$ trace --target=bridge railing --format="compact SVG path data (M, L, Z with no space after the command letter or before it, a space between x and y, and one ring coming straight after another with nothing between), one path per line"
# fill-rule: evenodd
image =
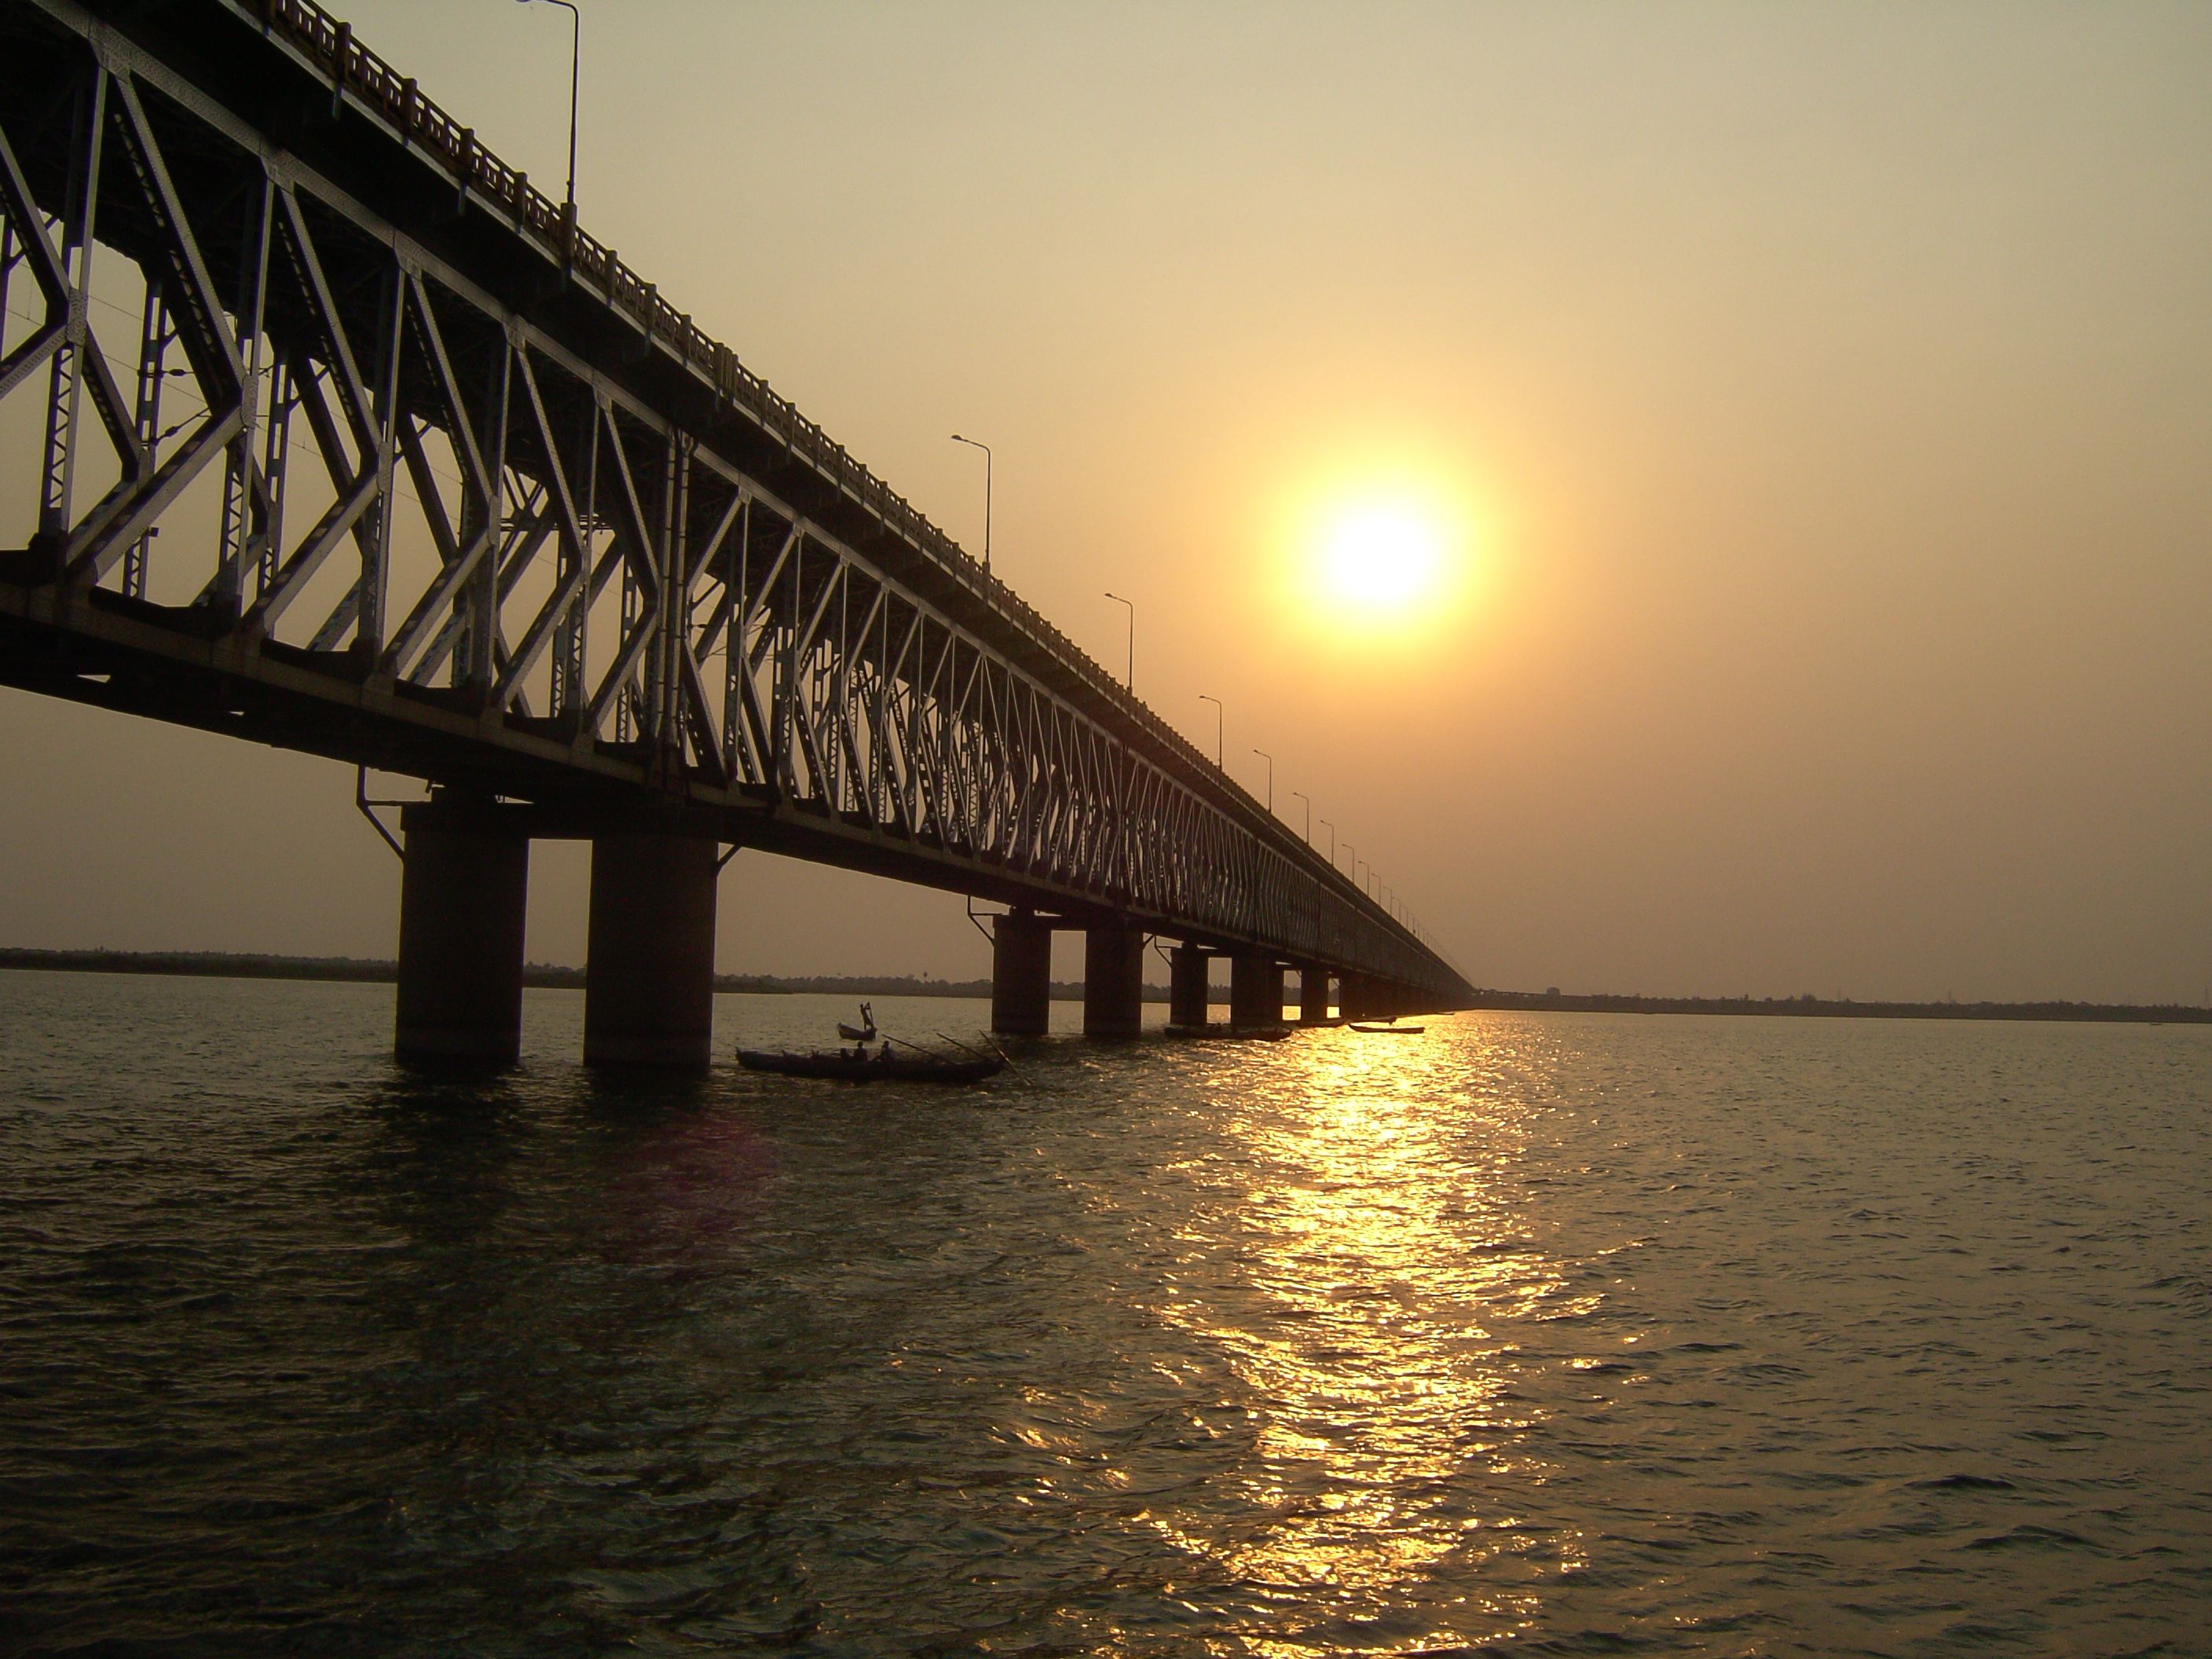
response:
M1040 612L981 568L965 550L659 291L578 224L572 205L555 201L480 143L475 134L355 37L351 27L310 0L245 0L267 33L281 36L340 90L379 112L408 143L438 159L456 185L505 211L514 228L712 387L717 396L959 583L973 598L1046 647L1094 694L1179 763L1194 786L1216 788L1286 854L1326 875L1364 906L1367 901L1348 878L1324 860ZM1410 941L1416 936L1376 906L1377 919Z
M1048 647L1127 720L1176 757L1195 778L1216 781L1249 809L1266 812L1249 793L1226 779L1200 751L1010 587L987 574L965 550L714 337L576 222L573 210L538 190L524 171L509 167L399 72L354 37L351 27L310 0L257 0L263 22L320 67L331 83L375 109L410 143L439 158L461 188L506 208L515 227L712 386L717 394L916 550L940 565L980 600ZM1270 827L1286 847L1292 843L1286 827ZM1353 892L1350 879L1331 871Z

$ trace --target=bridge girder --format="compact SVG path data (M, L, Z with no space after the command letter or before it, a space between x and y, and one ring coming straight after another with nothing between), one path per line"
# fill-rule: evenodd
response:
M26 298L0 336L0 510L23 526L0 537L0 678L17 685L325 755L548 811L678 811L713 835L1010 902L1354 969L1452 999L1465 981L908 507L319 9L300 0L202 0L164 9L0 0L0 308Z

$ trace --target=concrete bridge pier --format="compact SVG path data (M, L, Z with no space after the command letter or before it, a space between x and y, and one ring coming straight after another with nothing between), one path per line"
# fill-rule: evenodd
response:
M1086 1036L1118 1038L1137 1036L1141 1025L1143 953L1146 937L1142 929L1121 921L1092 923L1085 930L1085 970L1083 1029Z
M1328 1019L1331 1005L1329 973L1326 969L1308 963L1300 969L1299 1022L1309 1024L1323 1024Z
M1049 1018L1051 951L1054 928L1052 919L1021 908L993 919L992 1029L998 1034L1036 1036L1048 1032Z
M1371 1017L1372 1009L1369 995L1369 982L1364 975L1346 969L1340 977L1338 1005L1340 1017L1346 1020L1364 1020Z
M1201 1027L1207 1022L1210 1000L1209 974L1212 954L1201 947L1187 944L1176 947L1170 954L1170 1023L1183 1027Z
M396 999L395 1054L404 1063L509 1066L519 1059L529 849L528 836L484 818L434 802L405 808L401 819L404 846Z
M587 946L584 1060L587 1066L705 1069L712 1058L712 1020L718 844L696 835L645 832L599 835L592 839Z
M1267 954L1240 951L1231 958L1231 1024L1237 1027L1275 1026L1282 1023L1284 1003L1284 970L1279 963Z

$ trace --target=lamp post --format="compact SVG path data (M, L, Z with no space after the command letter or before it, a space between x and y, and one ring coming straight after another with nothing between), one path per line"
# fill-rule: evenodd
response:
M1334 869L1336 860L1336 844L1335 828L1330 821L1323 819L1320 821L1322 827L1329 830L1329 860Z
M578 94L580 48L580 13L572 0L543 0L544 3L555 4L570 11L572 18L572 62L570 124L566 204L569 222L573 224L574 219ZM520 0L520 3L531 3L531 0Z
M1134 609L1133 602L1108 591L1103 596L1127 607L1128 613L1127 625L1128 629L1127 664L1125 678L1125 687L1133 692L1133 621Z
M982 565L987 576L991 572L992 470L993 459L990 447L978 441L968 439L958 434L951 434L951 441L981 450L986 457L986 510L985 533Z
M1346 841L1344 844L1345 855L1350 868L1350 873L1356 886L1357 884L1357 872L1358 862L1353 844Z
M1304 802L1305 812L1305 826L1302 838L1310 846L1310 832L1312 822L1311 800L1302 792L1291 791L1292 797Z
M1266 801L1267 809L1272 815L1272 795L1273 757L1267 751L1261 750L1255 747L1252 751L1267 762L1267 778Z
M1225 712L1220 700L1206 694L1198 694L1200 701L1212 703L1217 710L1217 732L1216 761L1217 769L1221 769L1223 763L1223 741L1225 725Z

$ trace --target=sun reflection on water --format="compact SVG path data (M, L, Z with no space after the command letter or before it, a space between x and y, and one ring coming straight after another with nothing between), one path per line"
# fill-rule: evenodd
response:
M1163 1311L1172 1322L1215 1349L1261 1404L1252 1453L1199 1514L1165 1511L1147 1517L1171 1541L1311 1619L1324 1606L1343 1619L1367 1618L1449 1559L1460 1582L1480 1582L1482 1562L1517 1546L1516 1494L1541 1483L1547 1471L1521 1451L1530 1407L1512 1389L1514 1344L1498 1328L1562 1305L1565 1282L1536 1248L1502 1176L1524 1139L1526 1104L1501 1085L1475 1026L1439 1022L1426 1039L1384 1042L1344 1032L1315 1036L1237 1069L1242 1094L1231 1127L1234 1155L1212 1155L1198 1175L1210 1198L1178 1232L1179 1292ZM1486 1604L1461 1609L1510 1628L1527 1620L1534 1597L1502 1588ZM1310 1651L1310 1642L1254 1635L1254 1651Z

